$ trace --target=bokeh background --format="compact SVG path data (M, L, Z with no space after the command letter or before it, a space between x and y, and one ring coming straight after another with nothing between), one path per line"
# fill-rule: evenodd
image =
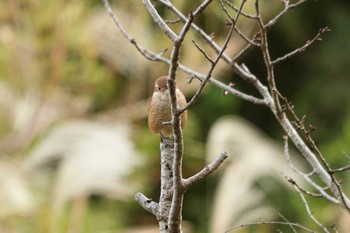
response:
M156 232L156 220L133 201L133 196L138 190L155 200L159 198L159 138L150 133L147 126L148 101L153 89L153 80L167 73L168 66L146 60L122 37L105 10L101 1L95 0L50 1L38 0L1 0L0 5L0 233L93 232ZM189 110L189 121L185 131L185 151L184 176L193 175L225 148L231 155L230 160L220 172L195 186L186 193L183 218L187 232L222 232L232 226L258 220L282 219L279 213L289 220L313 228L317 228L307 215L305 208L297 194L283 178L289 171L281 150L283 133L270 112L266 109L243 101L233 96L224 96L221 90L208 85L197 103ZM331 166L338 167L349 163L350 143L350 79L349 75L350 33L350 3L340 1L310 1L286 15L269 31L269 40L272 56L277 58L303 44L317 33L318 29L327 26L332 30L302 54L278 65L276 72L276 80L281 92L293 102L299 116L307 114L307 124L317 125L318 130L312 134ZM158 52L171 47L170 43L153 22L140 1L114 1L110 2L121 23L140 45ZM314 215L327 225L336 224L340 232L346 232L350 218L339 208L321 199L309 199ZM224 25L226 18L218 2L214 2L196 22L209 34L213 33L218 43L222 42L229 28ZM181 62L200 72L208 71L208 63L192 44L190 39L196 40L210 55L214 54L195 33L190 33L182 51ZM265 69L259 49L253 49L241 59L264 83ZM237 87L249 93L256 93L221 63L215 73L218 79L227 83L234 82ZM179 72L177 82L189 99L199 83L187 83L188 75ZM281 1L262 1L266 21L282 8ZM268 225L235 231L240 232L272 232L277 228L288 232L292 229ZM253 21L242 18L238 26L250 36L257 29ZM185 14L196 6L196 1L179 0L175 3ZM235 36L228 51L233 56L244 46L244 42ZM165 19L177 18L155 1L156 7ZM349 177L346 171L340 178L345 190L350 193ZM299 160L295 152L295 163L307 171L307 166ZM251 12L252 1L248 1L245 11ZM176 32L180 25L172 25Z

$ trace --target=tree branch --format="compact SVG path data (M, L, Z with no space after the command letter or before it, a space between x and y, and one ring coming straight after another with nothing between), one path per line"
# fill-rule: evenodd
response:
M229 15L224 6L222 2L221 3L222 8L227 14L231 21L231 27L229 32L222 47L215 60L213 61L205 79L201 80L201 84L199 88L197 90L195 94L188 103L188 104L178 111L181 113L185 111L187 109L197 101L205 86L210 79L215 68L225 51L231 38L233 33L241 11L246 1L247 0L242 0L239 10L236 15L235 19L234 19Z
M299 228L307 232L314 233L315 233L315 231L305 227L298 223L289 222L273 221L263 221L262 219L262 221L250 223L242 224L238 226L230 228L224 232L227 233L234 231L238 229L250 227L260 225L287 225L287 226Z
M155 23L159 24L158 25L165 34L166 35L173 41L175 41L177 37L176 33L173 32L164 21L158 13L154 7L149 0L142 0L143 3L149 12L153 19Z
M327 27L323 28L321 28L317 34L313 39L309 40L301 47L279 58L278 58L271 62L272 65L275 65L280 62L290 58L295 55L304 51L309 47L316 41L320 41L322 39L321 36L325 33L330 31L331 30Z
M284 4L284 9L278 14L273 18L266 24L266 28L270 28L272 26L283 16L290 10L299 6L309 0L300 0L293 4L290 4L289 0L283 0Z
M160 197L158 207L158 211L156 216L159 223L159 228L161 233L168 233L169 224L168 226L169 218L169 213L171 206L173 195L173 171L172 167L174 162L174 149L173 144L170 145L163 141L160 143L161 159L161 175L160 179L161 183L160 192Z
M140 205L146 210L151 213L155 216L157 216L158 210L158 203L157 203L151 200L153 199L148 198L141 193L139 191L134 197L135 201Z
M323 197L336 204L340 204L340 202L335 198L327 193L324 188L321 187L313 181L310 177L311 175L315 173L314 171L308 174L305 174L295 167L290 158L288 142L288 136L284 136L284 155L286 156L287 160L287 162L293 171L302 176L304 180L316 189Z
M249 19L257 19L257 16L256 15L252 15L244 12L241 10L240 12L242 13L239 13ZM238 12L239 11L239 7L238 9L234 4L227 0L224 0L227 5L231 7L234 11Z
M218 169L221 164L225 161L228 156L226 152L222 152L219 157L218 156L215 160L205 167L199 172L191 177L188 178L183 181L185 189L187 189L193 185L199 182L211 174Z
M201 4L197 7L195 11L190 13L186 22L182 28L180 34L173 41L173 47L170 60L171 61L168 73L168 88L170 97L172 116L172 123L174 135L174 147L173 176L173 196L169 214L168 224L170 233L175 232L181 232L182 211L183 199L184 194L185 190L183 184L182 169L183 147L183 136L180 121L180 112L177 105L177 101L175 80L176 72L178 68L180 55L180 50L182 46L182 43L186 35L189 30L194 19L210 4L212 0L206 0Z
M299 186L297 186L295 181L290 178L288 178L288 180L293 186L299 194L303 202L309 216L316 224L324 230L324 232L329 233L330 233L326 227L317 220L315 216L314 216L306 199L303 194L304 193L300 190Z

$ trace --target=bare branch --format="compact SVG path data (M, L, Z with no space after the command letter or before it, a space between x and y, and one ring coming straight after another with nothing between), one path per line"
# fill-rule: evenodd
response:
M335 198L327 193L324 188L321 187L313 181L310 177L312 175L316 172L314 171L310 172L312 173L306 174L305 174L295 167L290 158L288 142L288 137L286 136L284 136L284 155L286 156L287 160L288 163L292 170L298 174L303 177L303 179L317 190L323 197L336 204L337 204L341 203ZM319 194L314 194L317 195Z
M205 57L212 65L214 62L205 51L205 50L200 47L195 41L196 40L192 40L193 43L196 47Z
M210 83L226 92L230 93L244 100L255 104L262 105L266 105L267 102L263 99L260 99L242 92L238 91L238 90L228 86L212 77L209 81ZM152 61L161 62L170 65L171 63L172 62L168 59L161 56L168 50L166 49L161 52L163 53L157 54L140 46L136 43L136 40L133 40L131 43L135 45L136 49L146 58ZM180 63L178 69L192 76L197 78L202 81L204 80L206 76L195 71L191 69Z
M291 182L299 194L303 202L309 216L316 224L324 230L324 232L329 233L330 233L326 227L317 220L313 214L307 201L302 192L296 184L296 182L294 181L292 182ZM293 180L290 178L289 178L289 179Z
M147 59L153 61L162 62L166 64L170 65L171 63L170 59L165 58L161 56L167 51L167 49L163 50L161 54L157 54L149 50L142 47L124 30L114 14L112 12L107 0L103 0L107 9L115 23L116 23L117 27L124 36L130 43L134 45L137 50ZM210 78L209 82L225 91L234 95L242 99L255 104L261 105L265 105L271 101L269 101L264 99L260 99L255 97L239 91L233 88L228 87L221 82L213 78ZM206 76L196 72L189 68L179 63L179 69L188 74L196 77L201 81L205 80ZM261 83L252 75L245 76L243 75L248 82L252 83L256 86L259 91L265 89ZM237 64L233 62L226 56L226 60L234 69L239 71L239 74L243 74L244 72ZM213 41L213 45L215 45L219 50L219 47ZM210 38L210 37L203 32L206 38Z
M265 25L264 24L260 11L259 0L255 0L255 9L257 17L257 21L260 29L261 49L263 56L266 68L267 74L267 80L269 88L271 92L272 97L274 104L274 108L271 108L277 118L281 118L282 116L282 112L277 89L276 82L275 84L274 67L272 63L271 65L271 59L269 50L269 46L267 36L267 29Z
M236 73L244 80L253 85L262 95L264 99L263 101L257 101L257 103L262 104L271 104L271 98L265 86L251 73L236 63L236 61L231 59L227 54L223 53L221 57L229 66L233 68ZM221 50L220 46L216 44L212 37L205 32L199 27L196 24L192 23L191 26L194 31L198 33L207 44L212 47L217 54L219 54ZM158 0L161 2L178 16L183 22L187 22L187 17L182 14L170 1L166 0ZM248 97L245 99L249 101L252 99Z
M153 199L148 198L141 193L139 191L134 197L135 201L139 204L146 210L151 213L155 216L157 216L158 210L158 203L157 203L151 200Z
M234 57L233 56L232 61L237 62L238 62L238 60L242 58L252 47L252 44L248 43L244 48L240 50L238 54ZM260 44L259 45L260 47Z
M255 104L262 105L268 105L270 101L266 101L265 99L260 99L251 95L249 95L238 90L223 83L219 81L213 77L211 77L208 82L221 89L225 92L232 94L244 100ZM194 71L187 67L181 64L179 64L179 70L181 70L186 73L200 80L200 81L204 81L206 77L205 75ZM158 60L168 64L170 63L168 59L163 58Z
M308 195L316 198L320 198L324 196L321 194L319 194L313 193L302 188L292 179L290 177L286 176L285 179L286 177L287 181L293 185L297 186L299 190Z
M176 18L178 19L170 20L165 20L165 23L171 24L175 24L181 22L180 18Z
M349 198L345 195L339 182L336 178L332 172L332 170L324 157L316 145L310 134L310 130L306 129L304 125L305 117L299 119L294 110L292 106L284 96L283 99L285 102L285 107L290 111L296 122L297 126L304 134L310 146L317 154L317 156L321 162L318 161L315 154L311 152L305 143L301 138L299 139L303 144L303 149L299 148L299 152L309 152L306 154L304 156L315 170L318 175L325 183L330 188L333 193L337 198L340 204L350 213L350 202ZM297 147L300 146L299 144L294 142ZM283 114L283 118L286 118L285 114ZM287 124L292 124L286 119L289 123Z
M113 12L109 4L108 0L103 0L105 7L111 17L116 25L118 29L122 34L130 43L134 45L137 50L146 58L149 60L154 61L159 61L159 57L161 57L167 50L168 49L163 50L163 52L162 53L158 55L144 48L137 43L135 39L130 36L122 26L117 18Z
M160 191L160 195L158 207L158 211L156 216L159 223L159 228L161 233L166 232L168 228L169 214L170 209L173 195L173 172L172 168L174 159L174 149L173 144L169 145L165 142L161 142L160 146L161 156L160 154L161 164L161 175L160 179L161 183Z
M321 36L325 33L330 31L331 30L327 27L320 29L316 36L312 39L307 41L303 46L279 58L278 58L271 62L272 65L274 65L291 57L306 50L309 47L316 41L320 41L321 40Z
M107 0L103 0L106 8L115 23L117 27L124 36L130 43L134 45L137 50L146 58L152 61L162 62L169 65L172 63L169 59L162 57L167 50L167 49L163 50L161 54L157 54L151 51L140 46L123 28L112 11L109 5ZM265 105L266 101L263 99L259 99L253 96L246 94L226 85L223 83L213 78L210 78L209 82L228 93L230 93L242 99L255 104L261 105ZM179 63L179 69L188 74L197 78L202 81L204 80L206 76L196 72L193 70Z
M236 15L235 19L232 18L225 9L225 8L222 2L221 3L222 9L223 7L224 12L226 12L231 21L231 27L229 32L226 38L223 46L221 50L218 54L215 60L212 64L207 74L206 78L202 81L200 86L197 90L195 94L192 98L188 103L188 104L178 111L181 113L183 112L196 102L198 99L205 86L211 77L212 73L214 70L219 61L223 55L226 49L234 31L235 26L238 19L241 11L246 1L247 0L242 0L242 2L240 6L240 10Z
M197 17L200 13L201 15L202 11L214 0L205 0L201 5L200 4L193 13L194 17Z
M241 36L241 38L245 40L248 44L256 46L260 46L261 45L257 43L252 40L249 39L244 33L240 31L236 25L235 26L234 30ZM220 3L222 8L226 14L231 20L232 21L236 20L234 19L233 18L228 11L223 2L223 0L220 0ZM239 8L238 9L234 6L237 13L237 15L243 15L242 12L242 3ZM230 6L233 4L231 3L226 0L224 0L227 4L228 2ZM244 1L241 2L243 3ZM255 38L256 34L254 37Z
M154 7L149 0L142 0L143 3L151 15L153 19L158 25L165 34L173 41L175 41L177 37L176 33L173 32L164 21L158 13Z
M185 189L184 190L182 171L183 147L183 136L180 121L180 113L177 105L177 101L175 81L176 72L179 66L180 50L182 46L182 43L194 20L213 0L206 0L201 4L197 7L195 11L190 13L186 22L182 28L180 33L173 41L173 47L170 60L171 61L168 73L168 81L167 83L169 91L171 105L172 117L172 123L174 135L174 158L172 170L173 172L173 196L170 209L168 222L169 232L181 232L182 210L183 201Z
M332 169L331 172L334 173L340 173L345 171L349 171L350 169L350 163L349 165L336 169Z
M117 18L114 14L109 4L108 0L103 0L104 5L106 9L116 25L119 30L129 42L132 42L133 40L133 38L127 33L119 22Z
M212 162L195 175L184 180L184 185L185 189L187 189L191 186L199 182L211 174L219 168L219 167L225 160L228 156L226 152L222 152L219 157L218 157Z
M292 124L289 120L286 115L282 110L279 98L280 95L277 89L275 81L274 72L274 67L271 62L268 45L267 38L267 27L264 23L260 14L259 4L259 0L255 0L255 7L258 18L259 25L261 34L261 48L267 70L267 79L269 87L273 100L273 101L270 107L276 118L284 129L295 145L315 171L315 172L321 179L330 189L340 202L340 203L346 210L350 212L350 202L349 198L345 196L337 180L331 173L328 165L321 154L311 138L308 131L306 136L312 149L316 151L317 155L313 153L300 136L296 131ZM267 94L263 97L267 98Z
M205 32L200 27L193 23L192 22L191 26L194 31L198 33L207 44L214 49L214 51L218 54L221 50L220 46L217 45L215 41L213 41L213 37L209 35ZM173 5L170 1L166 0L158 0L161 2L167 7L175 14L180 18L182 22L186 22L187 21L187 17ZM231 61L228 55L224 54L223 53L222 58L228 63L232 62Z
M239 12L241 12L240 14L250 19L257 19L257 16L256 15L252 15L244 12L242 10ZM234 4L227 0L224 0L226 4L230 6L234 11L238 12L239 11L239 7L238 9Z
M256 46L260 46L259 44L249 39L244 33L239 30L237 26L238 16L243 14L242 13L243 5L245 4L246 0L242 1L240 6L238 10L237 8L236 18L234 19L230 14L225 6L223 2L223 0L220 0L221 7L225 13L235 25L234 29L241 37L243 39L249 44ZM255 39L255 36L254 37Z
M285 1L283 1L285 6L283 10L273 18L266 24L266 28L270 28L272 26L283 16L290 10L299 6L309 0L300 0L293 4L291 4L290 5L289 0Z
M275 211L286 223L290 223L290 221L280 213L275 210ZM292 229L294 233L298 233L297 232L294 226L293 225L289 225L291 229Z
M249 223L245 224L241 224L240 226L233 227L224 232L227 233L234 231L238 229L245 228L253 226L262 225L287 225L287 226L299 228L307 232L314 233L315 233L315 231L305 227L298 223L287 222L275 221L261 221L257 222Z
M254 41L255 37L254 35L253 39L248 38L247 36L236 27L235 26L235 30L241 37L243 39L249 44L249 46L253 45L258 47L262 46L260 44Z

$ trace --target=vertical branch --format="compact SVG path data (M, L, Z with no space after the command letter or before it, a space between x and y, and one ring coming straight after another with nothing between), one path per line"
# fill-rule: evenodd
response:
M262 52L265 64L267 71L267 79L269 87L270 88L272 97L274 101L274 106L276 108L271 110L276 111L276 116L280 118L282 113L280 104L279 97L275 81L274 70L274 66L271 61L267 36L267 30L266 26L265 26L261 15L260 12L259 0L255 0L255 7L257 18L258 23L260 30L260 35L261 41L260 45Z
M177 39L172 43L174 43L172 52L171 57L171 64L169 68L168 77L168 86L171 104L172 116L172 123L174 135L174 159L172 168L173 170L173 197L169 215L169 232L181 232L182 212L183 199L184 189L182 172L183 148L183 136L181 127L180 122L180 114L178 109L175 80L176 72L179 64L180 52L182 45L183 40L186 34L190 28L191 23L193 22L194 18L192 13L190 13L188 20L184 26L180 34Z
M180 122L180 116L181 112L179 108L177 103L176 90L175 80L176 72L178 68L179 64L180 52L182 45L182 43L193 22L194 18L200 14L213 0L207 0L202 3L194 12L189 14L188 18L179 35L173 42L173 48L170 60L172 61L169 68L168 77L168 87L170 96L172 113L172 123L174 134L174 159L173 168L174 178L173 198L169 216L169 232L181 232L182 212L183 201L184 195L185 190L183 182L182 170L183 150L183 136L181 127Z
M169 212L171 207L173 192L173 172L172 167L174 159L174 149L173 145L169 145L161 141L160 147L161 155L161 177L160 195L158 207L158 211L156 216L159 223L159 227L160 233L167 233L169 228L168 224L169 216Z

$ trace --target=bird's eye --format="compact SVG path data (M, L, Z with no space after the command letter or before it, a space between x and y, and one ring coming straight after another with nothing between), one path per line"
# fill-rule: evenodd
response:
M158 91L161 91L161 88L159 87L157 87Z

